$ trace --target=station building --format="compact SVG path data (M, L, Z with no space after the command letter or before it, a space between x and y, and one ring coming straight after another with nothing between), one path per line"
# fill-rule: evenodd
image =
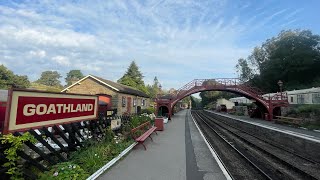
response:
M110 102L108 101L104 101L109 105L108 109L116 110L118 115L127 114L131 114L140 113L142 109L146 109L150 104L150 100L148 95L143 92L131 87L127 86L108 80L92 75L88 75L83 78L64 89L60 92L71 93L83 94L100 95L99 100L109 99L111 98Z

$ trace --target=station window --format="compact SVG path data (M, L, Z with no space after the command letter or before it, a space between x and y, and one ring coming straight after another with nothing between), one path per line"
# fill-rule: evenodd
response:
M320 93L316 93L312 94L312 103L316 104L320 104Z
M141 105L144 106L145 106L145 99L142 99L142 101Z
M293 97L291 95L290 100L292 103L293 101Z
M133 100L133 106L136 106L137 104L137 99L135 97Z
M125 107L126 105L126 97L123 96L122 99L122 107Z
M304 104L305 103L304 100L304 95L299 94L298 96L297 94L297 103L300 104Z

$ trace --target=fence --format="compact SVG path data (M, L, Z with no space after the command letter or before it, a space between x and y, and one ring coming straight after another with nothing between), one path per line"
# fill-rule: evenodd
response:
M25 179L36 179L36 175L31 172L34 172L29 169L35 168L41 171L45 171L49 169L49 167L60 162L68 161L67 160L71 152L83 147L83 142L87 139L91 137L95 137L104 136L106 131L104 129L110 125L111 120L120 118L123 124L130 121L131 117L129 115L125 116L120 116L106 117L100 114L98 119L94 120L78 122L67 124L59 125L55 125L51 127L44 127L40 129L32 130L31 128L28 132L39 142L35 144L28 142L24 144L24 151L17 152L18 156L22 158L21 164L23 164L22 169ZM0 143L0 179L8 179L10 178L8 174L6 174L7 169L1 166L6 162L6 157L3 152L11 145L9 144L4 144ZM15 136L19 136L22 134L19 132L14 132L13 135Z

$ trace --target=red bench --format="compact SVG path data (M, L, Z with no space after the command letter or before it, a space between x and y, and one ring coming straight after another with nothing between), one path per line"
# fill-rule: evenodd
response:
M138 141L138 143L143 145L145 150L146 150L146 148L144 144L143 144L144 142L147 138L148 137L153 141L152 137L151 136L151 135L154 131L157 135L156 129L158 128L156 127L152 127L149 121L147 122L146 122L142 124L137 127L132 129L131 132L132 137L134 138L137 143ZM138 130L140 130L144 132L143 134L138 137L135 135Z

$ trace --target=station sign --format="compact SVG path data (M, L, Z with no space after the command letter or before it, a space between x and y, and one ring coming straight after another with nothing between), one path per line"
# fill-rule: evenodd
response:
M32 128L39 128L45 126L51 126L57 124L64 124L79 121L96 119L98 112L98 96L88 95L73 94L57 93L52 93L41 91L32 91L26 90L14 89L9 91L7 107L6 112L6 117L4 127L4 133L8 133L14 131L21 131L26 130Z

